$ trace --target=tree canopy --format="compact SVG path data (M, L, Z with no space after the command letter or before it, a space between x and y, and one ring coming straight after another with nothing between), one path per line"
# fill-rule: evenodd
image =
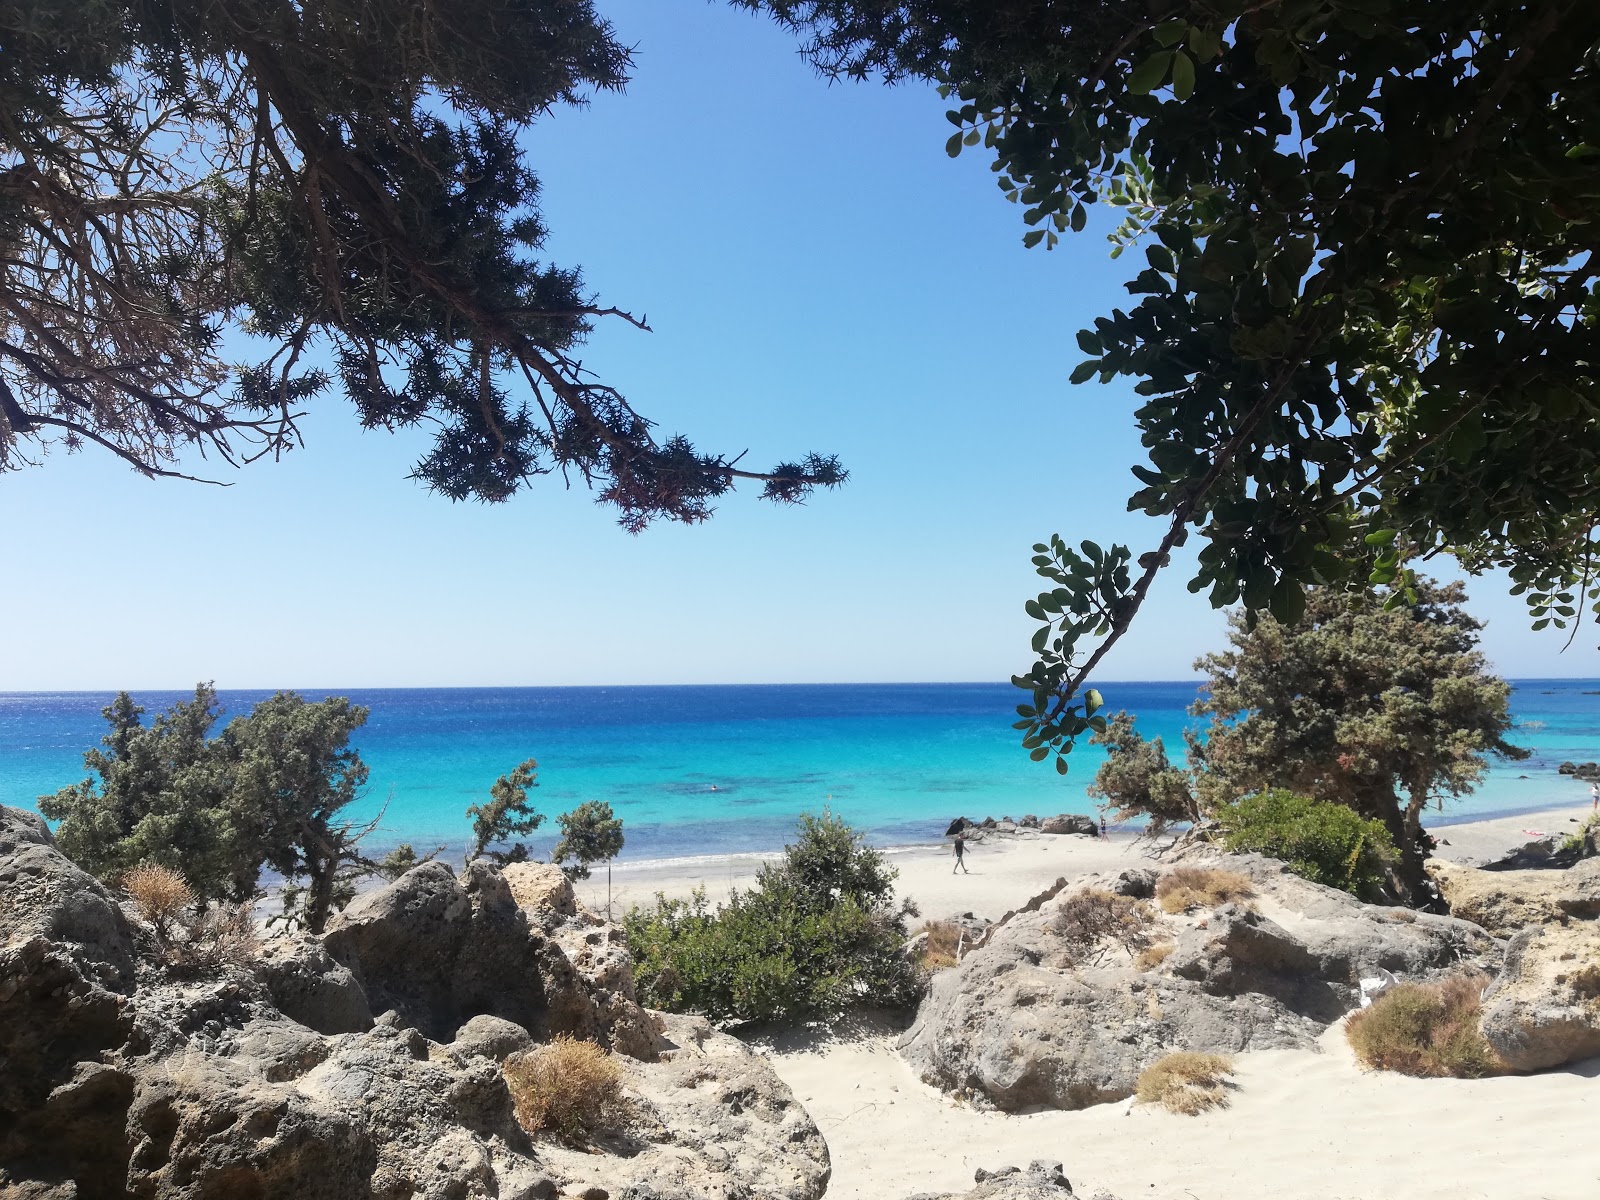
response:
M816 453L760 472L675 435L662 440L619 392L585 369L576 352L597 319L642 321L591 297L578 270L548 261L535 177L517 139L537 117L628 81L629 51L588 0L457 0L438 6L399 0L226 0L12 0L0 11L0 470L31 464L51 445L102 447L148 475L187 474L195 454L232 464L280 455L296 445L306 404L341 391L367 428L432 427L434 446L414 467L415 478L453 499L504 500L537 476L557 472L589 482L632 530L658 517L697 522L739 478L761 481L765 497L788 502L845 479L837 460Z
M1027 608L1040 622L1033 666L1016 681L1034 694L1019 713L1034 758L1062 757L1093 723L1082 685L1128 628L1157 575L1192 534L1203 542L1190 590L1292 623L1304 612L1308 586L1394 587L1397 600L1413 599L1409 560L1450 553L1470 572L1503 565L1528 601L1535 627L1566 627L1596 595L1594 540L1600 501L1600 386L1595 369L1600 290L1594 231L1600 215L1600 6L1578 0L1267 0L1157 0L1136 4L1025 0L743 0L801 33L809 58L830 76L933 80L951 100L949 153L982 145L1005 197L1020 207L1030 247L1085 229L1091 206L1105 201L1126 213L1111 252L1136 254L1127 301L1077 333L1076 382L1132 377L1146 452L1128 507L1163 519L1165 532L1146 552L1053 539L1034 548L1046 589Z
M1194 665L1208 677L1191 713L1212 717L1204 736L1189 739L1189 777L1169 766L1159 744L1142 740L1122 714L1109 723L1111 753L1096 778L1095 788L1118 803L1121 816L1148 816L1158 823L1219 816L1237 800L1278 790L1345 806L1365 818L1381 822L1400 853L1400 889L1416 896L1423 886L1422 862L1429 851L1421 824L1424 811L1474 790L1492 758L1523 759L1529 752L1510 743L1509 685L1491 673L1477 645L1481 624L1463 611L1464 589L1418 577L1416 604L1390 610L1368 595L1322 586L1308 590L1306 610L1291 624L1266 616L1251 627L1241 612L1230 618L1230 649L1203 657Z
M623 821L616 817L609 803L599 801L585 801L574 810L557 815L562 834L552 853L552 863L563 864L562 871L571 879L586 879L590 877L592 863L611 859L621 852L624 844Z
M473 820L473 841L466 855L466 862L485 855L498 865L529 861L531 852L527 844L518 839L537 830L545 819L528 801L528 790L537 786L537 760L530 758L519 764L512 771L497 778L491 786L489 801L468 807L467 814Z
M330 912L350 899L350 872L372 868L357 847L372 825L346 821L341 812L360 796L369 772L348 738L366 722L367 710L340 697L312 703L292 692L279 692L211 736L221 710L214 687L201 683L192 700L179 701L144 725L144 710L124 691L102 712L109 728L99 747L85 752L85 768L98 775L39 799L40 812L61 824L56 836L63 853L95 875L111 881L141 864L156 864L180 873L200 900L250 901L258 895L261 870L268 865L285 879L284 915L320 932Z

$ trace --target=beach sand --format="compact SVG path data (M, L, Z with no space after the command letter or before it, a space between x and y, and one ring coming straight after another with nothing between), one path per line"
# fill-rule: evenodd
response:
M1359 1069L1337 1024L1322 1038L1320 1051L1261 1051L1239 1056L1231 1107L1190 1118L1115 1102L1081 1111L1010 1115L974 1109L920 1083L894 1050L895 1031L881 1028L790 1035L762 1044L778 1072L802 1099L828 1140L834 1168L829 1200L895 1200L920 1191L964 1191L976 1168L1059 1159L1081 1197L1105 1187L1124 1200L1591 1200L1600 1197L1600 1059L1536 1076L1475 1080L1423 1080ZM970 875L952 875L948 848L924 847L892 852L900 890L932 918L969 910L994 919L1018 907L1057 878L1140 864L1145 847L1125 835L1108 840L1041 835L982 843L972 848ZM633 864L616 869L614 905L646 899L657 890L679 897L701 884L714 900L750 880L762 859L746 857ZM1442 856L1480 862L1532 840L1528 832L1567 832L1588 812L1588 805L1492 821L1437 827ZM604 873L585 886L585 902L604 904Z

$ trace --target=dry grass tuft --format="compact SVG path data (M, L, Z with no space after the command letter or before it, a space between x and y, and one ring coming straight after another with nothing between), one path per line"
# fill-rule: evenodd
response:
M559 1034L552 1042L508 1058L501 1068L511 1094L518 1122L529 1132L550 1131L575 1142L615 1124L625 1112L621 1091L621 1072L612 1055L594 1043Z
M210 974L229 966L244 966L259 956L259 940L251 905L230 906L215 904L206 907L185 923L185 938L167 946L168 963L177 970L194 974Z
M1222 1055L1183 1051L1169 1054L1146 1068L1139 1077L1135 1089L1140 1103L1161 1105L1171 1112L1183 1115L1195 1115L1215 1107L1226 1107L1229 1102L1225 1078L1233 1074L1232 1059Z
M1066 942L1067 956L1074 961L1081 961L1104 943L1111 942L1125 950L1131 956L1149 947L1154 916L1148 905L1142 901L1103 890L1091 888L1072 894L1059 904L1050 928Z
M1163 910L1171 914L1183 913L1202 908L1215 908L1225 903L1254 897L1256 893L1250 880L1238 872L1214 868L1179 866L1165 873L1157 882L1155 894Z
M1149 946L1136 956L1135 965L1139 971L1146 972L1154 969L1162 964L1171 954L1175 948L1175 944L1171 942L1164 942Z
M949 921L929 921L918 931L927 934L922 953L922 965L929 970L945 969L958 964L963 931L959 925Z
M1395 986L1367 1008L1350 1016L1345 1034L1358 1060L1366 1067L1422 1077L1476 1078L1503 1073L1505 1069L1483 1037L1480 1028L1481 994L1489 979L1481 974L1466 973L1429 984L1408 983Z
M157 938L164 946L169 942L171 929L185 911L195 903L196 896L181 874L166 867L153 864L143 864L126 872L122 879L122 886L139 917L154 928Z

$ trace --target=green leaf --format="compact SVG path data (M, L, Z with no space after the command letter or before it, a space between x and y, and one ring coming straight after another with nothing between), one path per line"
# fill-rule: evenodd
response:
M1399 530L1393 529L1382 529L1368 534L1364 539L1365 544L1374 547L1391 545L1396 539Z
M1099 337L1092 331L1085 329L1077 332L1076 337L1077 344L1087 354L1098 356L1103 353L1103 348Z
M1070 219L1070 227L1073 232L1081 232L1087 225L1087 209L1084 204L1080 203L1073 208Z
M1046 230L1034 230L1025 234L1022 240L1025 248L1031 248L1039 244L1045 236Z
M1098 372L1099 368L1098 360L1087 360L1076 367L1069 378L1070 383L1075 385L1085 383Z
M1069 770L1068 764L1065 757L1058 756L1055 763L1056 770L1058 774L1064 776L1068 774Z
M1583 141L1565 152L1565 157L1569 159L1579 159L1600 156L1600 147Z
M1188 23L1180 18L1174 18L1163 22L1154 29L1153 34L1158 44L1164 47L1171 47L1184 37L1188 29Z
M1096 689L1091 688L1084 693L1085 707L1086 712L1091 715L1104 706L1102 694Z
M1126 84L1128 91L1137 95L1147 94L1160 87L1165 79L1173 58L1172 52L1157 52L1146 59L1132 70Z
M1174 96L1178 101L1186 101L1193 93L1196 81L1196 73L1194 61L1180 49L1174 53L1172 64L1172 81Z
M1108 723L1106 719L1102 716L1096 715L1088 718L1087 725L1097 733L1103 734L1107 731Z
M1273 589L1269 604L1269 608L1273 616L1281 625L1295 625L1304 615L1306 608L1306 599L1303 589L1298 581L1285 574L1279 578Z
M950 137L946 144L946 150L948 155L953 158L958 157L962 148L963 136L959 131Z

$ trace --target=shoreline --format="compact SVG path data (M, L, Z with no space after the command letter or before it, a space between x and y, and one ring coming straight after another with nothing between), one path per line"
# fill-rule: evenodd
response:
M938 918L967 910L993 919L1022 904L1061 878L1137 865L1157 848L1132 829L1113 829L1105 840L1080 835L1021 832L969 843L968 874L955 873L952 853L944 840L879 848L898 873L895 893L916 903L923 917ZM732 889L750 887L762 866L781 858L781 850L615 861L611 869L611 908L615 915L635 904L648 908L658 892L669 899L688 899L696 888L704 888L709 903L724 902ZM1507 815L1428 823L1440 840L1437 857L1471 866L1502 856L1540 836L1563 836L1575 830L1592 809L1587 805L1550 807ZM605 910L607 897L606 867L601 863L589 879L574 883L581 901L596 911Z

